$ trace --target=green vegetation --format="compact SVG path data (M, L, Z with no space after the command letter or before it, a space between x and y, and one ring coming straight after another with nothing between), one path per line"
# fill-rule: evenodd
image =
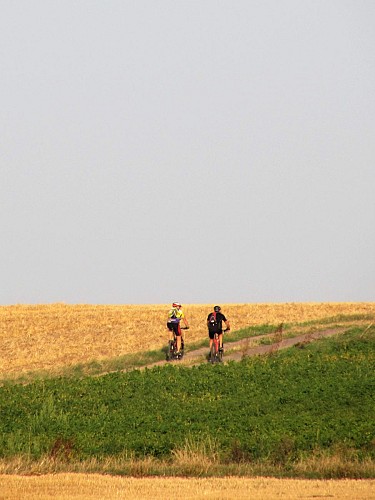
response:
M250 466L276 474L319 475L318 465L299 473L295 467L303 461L314 461L320 456L339 455L346 458L346 467L328 475L359 477L374 477L375 441L375 359L374 326L353 328L348 332L337 337L299 345L287 350L224 365L202 365L190 368L174 365L110 374L104 376L67 379L63 377L35 382L26 386L7 384L0 388L0 457L7 461L21 455L34 462L46 457L72 464L86 461L121 460L128 464L111 468L119 473L128 473L130 461L140 464L149 459L148 473L163 473L156 464L169 463L172 473L196 474L191 466L193 456L204 456L212 467L206 470L199 469L199 474L222 473L246 473ZM181 455L186 457L191 469L181 466ZM365 472L354 464L370 463ZM180 459L180 466L173 472L173 462Z

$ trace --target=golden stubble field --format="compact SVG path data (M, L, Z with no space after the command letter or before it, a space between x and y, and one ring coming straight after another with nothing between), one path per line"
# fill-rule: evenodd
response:
M96 474L59 474L29 477L25 476L0 476L0 498L4 500L25 499L32 500L59 499L63 500L73 498L77 500L99 499L103 500L116 499L151 499L156 500L175 499L193 500L204 499L214 499L259 500L325 498L344 500L370 500L375 498L375 480L314 480L259 478L212 478L208 479L196 478L127 478L103 476Z
M166 320L170 304L154 305L68 305L59 303L47 305L26 305L0 306L0 377L17 375L36 370L51 370L95 360L99 361L109 358L145 350L160 349L167 343L168 336ZM375 314L375 303L289 303L285 304L221 304L223 311L231 323L232 331L248 326L264 324L278 324L282 322L299 322L332 317L342 314ZM198 341L206 337L206 318L214 305L188 304L183 307L191 327L186 334L186 342Z

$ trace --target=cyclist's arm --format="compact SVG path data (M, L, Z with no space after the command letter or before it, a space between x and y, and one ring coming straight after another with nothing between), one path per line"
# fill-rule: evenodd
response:
M228 320L225 321L226 329L226 330L230 330L230 324Z

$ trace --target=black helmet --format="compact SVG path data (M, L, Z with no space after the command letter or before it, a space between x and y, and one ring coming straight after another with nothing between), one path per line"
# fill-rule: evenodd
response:
M221 311L221 307L216 305L215 307L214 305L214 311L217 312Z

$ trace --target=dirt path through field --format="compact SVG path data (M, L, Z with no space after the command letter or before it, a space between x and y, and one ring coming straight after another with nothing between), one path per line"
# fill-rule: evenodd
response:
M268 354L297 345L303 346L313 341L316 341L322 338L342 334L348 329L344 328L335 328L317 332L305 334L290 338L283 339L281 334L276 338L278 334L274 333L248 338L238 341L225 344L225 348L224 363L230 361L239 361L245 357ZM183 360L179 361L172 361L175 363L191 366L199 364L207 360L208 350L207 346L199 349L191 351L185 353ZM267 345L260 345L254 346L254 343L267 338L277 340ZM162 366L169 362L164 360L147 365L145 368L151 368L155 366Z

